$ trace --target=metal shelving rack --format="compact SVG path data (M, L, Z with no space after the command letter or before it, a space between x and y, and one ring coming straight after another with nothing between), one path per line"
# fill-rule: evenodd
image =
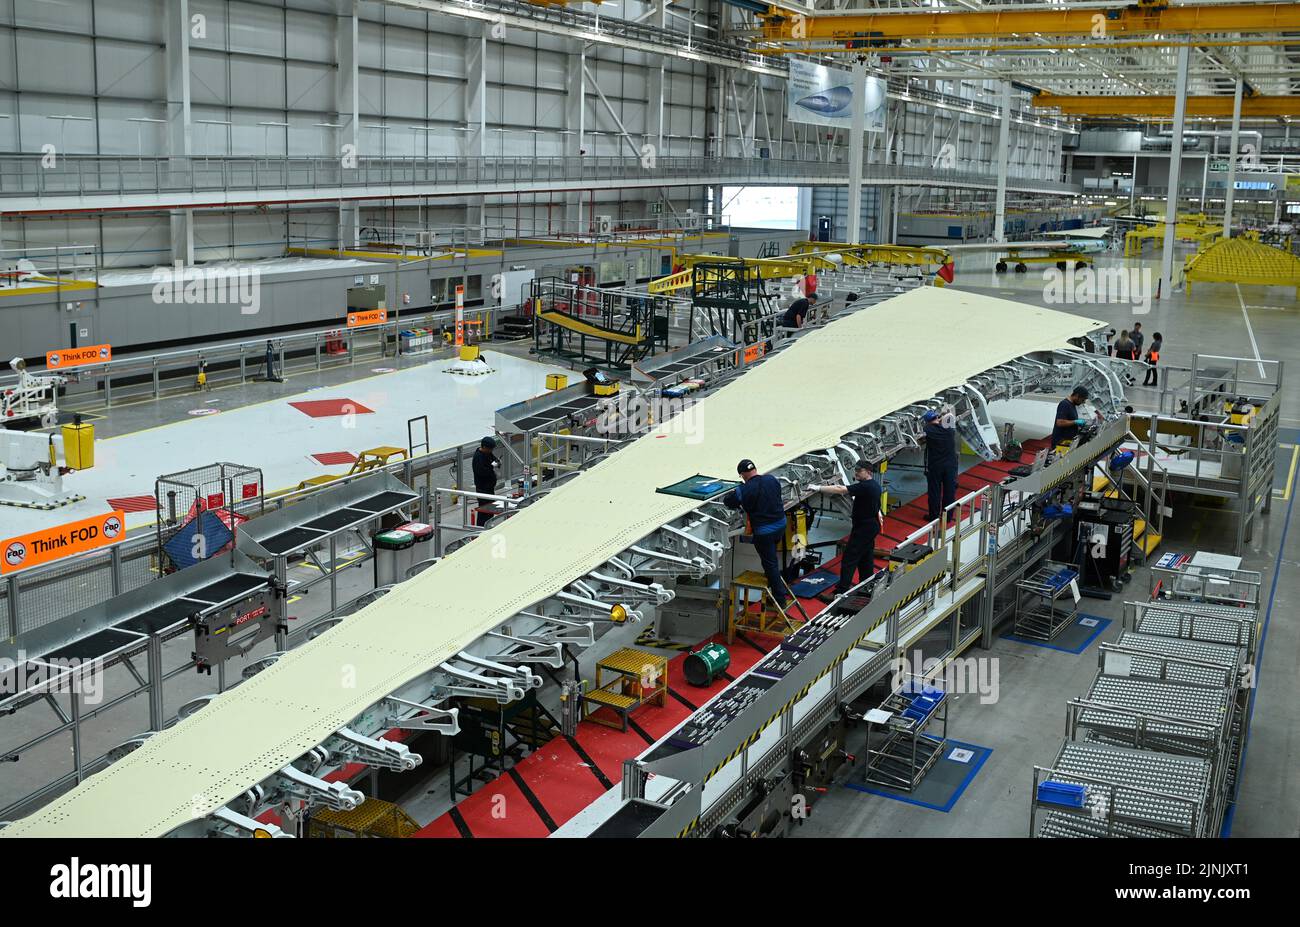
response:
M1077 602L1071 592L1071 581L1077 581L1079 574L1076 567L1048 560L1016 585L1017 591L1015 622L1015 635L1045 642L1055 639L1065 627L1074 622L1077 616Z
M918 677L908 677L883 700L876 711L866 713L867 731L865 782L903 791L914 791L946 748L948 697L945 691L929 685ZM927 732L935 722L941 727L939 737Z
M1158 753L1118 746L1066 740L1051 768L1035 767L1030 829L1035 837L1207 837L1213 834L1215 825L1212 764L1206 759ZM1047 782L1084 786L1083 804L1072 807L1048 800L1040 785Z

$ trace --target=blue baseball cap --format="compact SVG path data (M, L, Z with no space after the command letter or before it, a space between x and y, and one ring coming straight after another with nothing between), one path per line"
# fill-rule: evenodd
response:
M939 417L939 412L932 409L926 411L923 415L923 420L927 422L933 421Z

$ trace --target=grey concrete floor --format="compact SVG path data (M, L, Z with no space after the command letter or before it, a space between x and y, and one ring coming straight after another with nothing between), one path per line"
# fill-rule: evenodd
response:
M1028 828L1028 801L1033 765L1050 763L1063 736L1065 700L1084 692L1096 670L1097 644L1119 634L1114 622L1081 656L998 639L990 650L967 653L999 659L1001 692L996 704L981 705L975 696L955 699L948 723L951 737L993 748L991 756L952 811L946 814L843 788L833 789L818 805L801 836L1024 836ZM1270 615L1239 802L1232 826L1232 836L1300 836L1300 782L1295 772L1300 729L1297 674L1292 669L1300 658L1300 633L1291 613L1300 596L1300 533L1286 533L1291 500L1279 498L1247 547L1245 568L1263 571ZM1165 361L1188 365L1194 353L1255 357L1254 343L1264 358L1300 362L1300 340L1289 334L1298 308L1293 291L1246 291L1242 300L1233 286L1198 286L1194 299L1176 292L1150 304L1150 313L1137 315L1129 303L1060 303L1049 300L1041 271L994 277L987 255L960 258L955 287L1110 320L1118 330L1140 320L1149 337L1156 330L1166 335ZM255 383L211 390L202 401L229 409L294 393L312 385L335 385L371 375L371 368L429 362L427 356L407 359L367 357L351 367L296 373L283 384ZM19 763L0 765L0 808L70 767L71 745L66 735L26 753ZM1168 524L1164 550L1227 550L1230 527L1221 514L1208 508L1183 506ZM181 419L197 404L193 394L116 407L95 423L101 436L123 434ZM93 757L148 727L147 704L137 696L87 726L84 754ZM37 733L54 717L45 707L36 706L0 720L0 755ZM446 772L429 770L425 782L412 782L411 803L422 823L445 810ZM216 688L215 679L184 673L168 684L167 709ZM1123 598L1144 598L1147 587L1146 570L1138 570L1124 595L1107 602L1084 599L1083 610L1102 617L1118 618ZM328 610L328 591L322 585L294 604L290 611L304 620ZM371 587L369 564L340 575L340 599L344 601ZM1300 376L1284 380L1283 421L1300 425ZM188 657L191 642L184 636L169 646L164 664L170 669ZM108 674L110 694L125 691L129 678L121 668ZM1130 262L1103 256L1098 266L1154 267L1154 261ZM312 571L299 567L297 577L308 577ZM253 656L271 651L268 641Z

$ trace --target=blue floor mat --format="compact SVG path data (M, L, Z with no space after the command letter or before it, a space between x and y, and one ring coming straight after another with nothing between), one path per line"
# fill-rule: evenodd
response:
M847 788L947 813L953 808L993 751L989 748L949 739L941 757L928 772L916 790L907 792L862 782L859 773L857 781L846 783ZM953 759L955 751L959 759Z
M829 569L821 568L807 574L798 582L789 587L795 596L802 598L813 598L821 592L834 587L839 577L838 573Z
M1000 636L1004 639L1029 645L1047 648L1074 654L1080 654L1111 624L1111 620L1096 616L1079 613L1074 624L1062 630L1054 641L1048 642L1019 637L1009 633Z

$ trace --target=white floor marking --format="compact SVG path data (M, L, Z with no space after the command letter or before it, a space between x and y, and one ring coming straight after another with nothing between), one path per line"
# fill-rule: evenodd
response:
M1246 305L1240 289L1240 285L1234 285L1239 301L1254 355L1258 367L1259 373L1262 378L1266 376L1265 368L1264 368L1258 346L1248 314Z

